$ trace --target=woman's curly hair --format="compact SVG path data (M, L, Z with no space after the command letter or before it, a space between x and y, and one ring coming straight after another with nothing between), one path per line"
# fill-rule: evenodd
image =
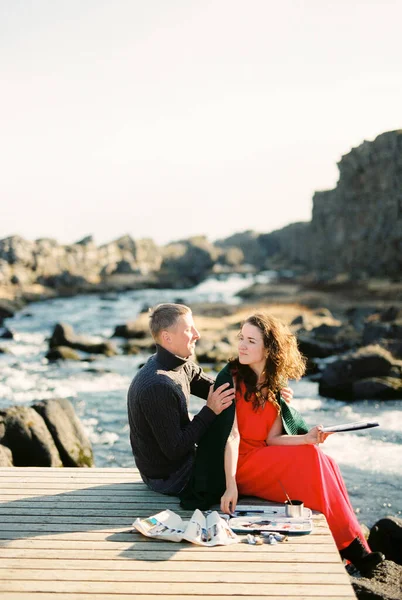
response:
M245 320L242 325L249 324L258 328L262 334L267 356L263 374L263 383L257 384L257 374L247 365L241 365L238 358L230 361L231 370L236 374L237 381L244 383L246 389L245 396L246 401L253 400L253 406L256 410L265 401L262 390L266 393L267 399L279 407L276 401L276 395L279 390L287 385L289 379L300 379L306 371L306 359L299 351L296 339L288 327L275 317L262 313L256 313Z

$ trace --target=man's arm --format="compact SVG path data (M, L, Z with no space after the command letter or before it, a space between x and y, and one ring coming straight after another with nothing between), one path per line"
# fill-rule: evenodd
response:
M214 379L204 373L204 372L200 366L193 362L188 363L189 370L190 388L191 393L198 397L202 398L207 400L211 385L215 384L214 383Z

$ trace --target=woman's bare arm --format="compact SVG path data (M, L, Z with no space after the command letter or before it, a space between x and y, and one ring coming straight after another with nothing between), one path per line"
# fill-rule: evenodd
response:
M282 421L281 416L277 415L275 421L268 434L266 441L267 445L284 445L291 446L309 444L313 445L321 443L331 434L322 432L322 425L318 425L309 430L306 434L298 435L289 435L283 434Z
M238 498L238 494L236 480L236 473L239 450L240 436L239 434L236 414L235 416L231 432L226 443L224 455L224 464L226 483L226 490L221 499L221 511L230 514L235 510Z

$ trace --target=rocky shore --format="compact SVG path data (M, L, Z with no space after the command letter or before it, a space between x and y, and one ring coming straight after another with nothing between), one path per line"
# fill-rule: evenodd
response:
M55 467L94 467L92 447L75 412L71 403L65 399L52 399L37 402L30 406L14 406L4 409L0 409L0 467L20 467L24 466Z

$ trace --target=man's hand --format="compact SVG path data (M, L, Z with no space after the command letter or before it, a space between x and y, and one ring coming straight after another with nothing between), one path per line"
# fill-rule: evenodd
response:
M236 482L233 482L226 490L224 494L221 498L221 511L227 514L233 514L236 508L237 503L238 499L238 491L237 487Z
M225 409L232 404L235 397L235 390L232 386L231 388L229 383L225 383L220 386L214 391L214 386L212 385L209 392L206 405L217 415L218 415Z
M288 387L287 387L280 389L280 393L285 402L289 404L293 398L294 393L292 388Z

